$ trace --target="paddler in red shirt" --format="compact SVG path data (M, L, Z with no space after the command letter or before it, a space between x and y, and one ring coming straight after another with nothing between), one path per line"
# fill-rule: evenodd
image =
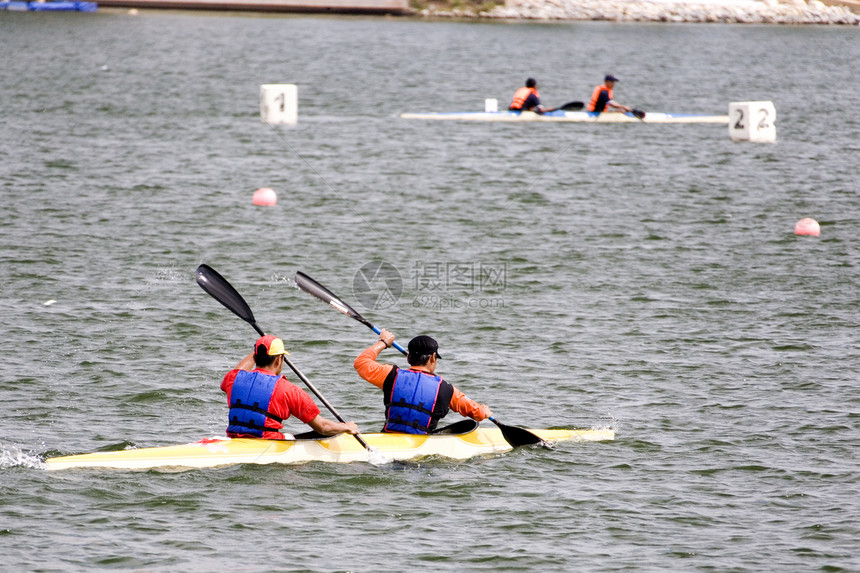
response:
M383 431L416 434L431 434L436 428L438 421L452 409L464 416L480 421L493 415L489 408L470 399L452 385L434 374L439 358L437 342L429 336L423 335L413 338L408 345L407 360L412 367L402 370L393 365L376 363L379 353L393 344L395 336L384 328L379 335L379 340L362 352L354 362L355 369L362 378L382 390L386 409L386 421Z
M292 415L308 425L319 434L333 435L345 432L356 434L360 431L354 422L341 423L321 417L319 409L313 401L302 389L291 383L281 374L284 363L284 355L289 355L281 339L267 334L256 341L253 352L241 360L235 368L226 374L220 388L226 393L229 406L227 436L233 438L286 439L279 430L283 428L282 422Z

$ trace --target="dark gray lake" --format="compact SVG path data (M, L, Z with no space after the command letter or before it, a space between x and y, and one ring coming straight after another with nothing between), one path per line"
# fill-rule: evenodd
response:
M858 281L860 42L856 28L584 23L462 23L380 19L104 12L93 14L0 13L0 271L0 403L0 549L6 571L821 571L860 571L860 435ZM205 294L193 281L200 262L218 268L246 298L263 328L285 338L295 363L339 411L368 432L382 427L381 394L356 376L351 361L376 335L297 289L292 279L302 269L405 341L423 332L440 340L441 374L510 424L534 427L615 427L617 441L521 450L488 459L373 465L240 466L182 472L44 471L44 457L110 449L176 444L224 434L226 408L219 380L250 348L256 333ZM732 101L772 100L778 113L776 144L732 143L724 125L481 124L400 120L401 112L481 110L490 96L505 104L527 76L537 77L548 105L585 98L608 71L620 77L615 98L645 110L723 115ZM299 124L293 128L265 126L259 118L259 85L269 83L299 84ZM392 264L403 282L400 297L377 305L352 287L362 266L377 261ZM270 186L280 199L274 208L252 206L252 192ZM795 236L794 224L805 216L821 222L820 237Z

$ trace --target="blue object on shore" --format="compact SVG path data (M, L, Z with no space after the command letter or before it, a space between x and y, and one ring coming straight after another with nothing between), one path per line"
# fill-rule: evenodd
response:
M29 10L34 11L76 11L75 2L71 1L41 2L35 2L30 2Z
M86 1L63 0L43 2L19 0L0 0L0 10L17 11L68 11L91 12L96 12L98 6L96 2Z

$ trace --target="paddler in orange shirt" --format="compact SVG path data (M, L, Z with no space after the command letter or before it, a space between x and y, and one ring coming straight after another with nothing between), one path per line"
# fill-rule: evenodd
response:
M613 92L613 88L618 79L613 74L607 74L604 79L604 84L597 86L593 91L591 99L587 107L588 111L598 113L608 111L607 108L612 108L628 112L632 111L630 107L617 103L614 99Z
M383 390L386 418L383 432L398 432L414 434L427 434L435 431L438 421L452 409L464 416L480 421L493 415L488 406L475 402L439 376L434 374L439 358L437 342L429 336L421 335L414 338L408 344L407 360L411 367L405 370L389 364L379 364L376 359L381 351L392 346L395 336L384 328L375 343L363 351L354 361L354 366L360 377Z
M532 78L528 78L524 87L519 88L515 93L508 109L512 111L533 111L539 114L549 111L541 105L540 96L537 90L537 84L536 80Z

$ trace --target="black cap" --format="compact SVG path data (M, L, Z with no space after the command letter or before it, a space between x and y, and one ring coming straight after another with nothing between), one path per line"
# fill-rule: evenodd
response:
M533 78L527 78L526 83L526 87L535 87L537 84L536 80Z
M438 344L432 337L425 335L419 335L412 339L408 344L408 354L412 356L424 356L436 353L438 359L442 358L438 353Z
M609 82L610 81L615 82L619 81L618 78L611 74L609 74L605 76L604 80L605 82Z

